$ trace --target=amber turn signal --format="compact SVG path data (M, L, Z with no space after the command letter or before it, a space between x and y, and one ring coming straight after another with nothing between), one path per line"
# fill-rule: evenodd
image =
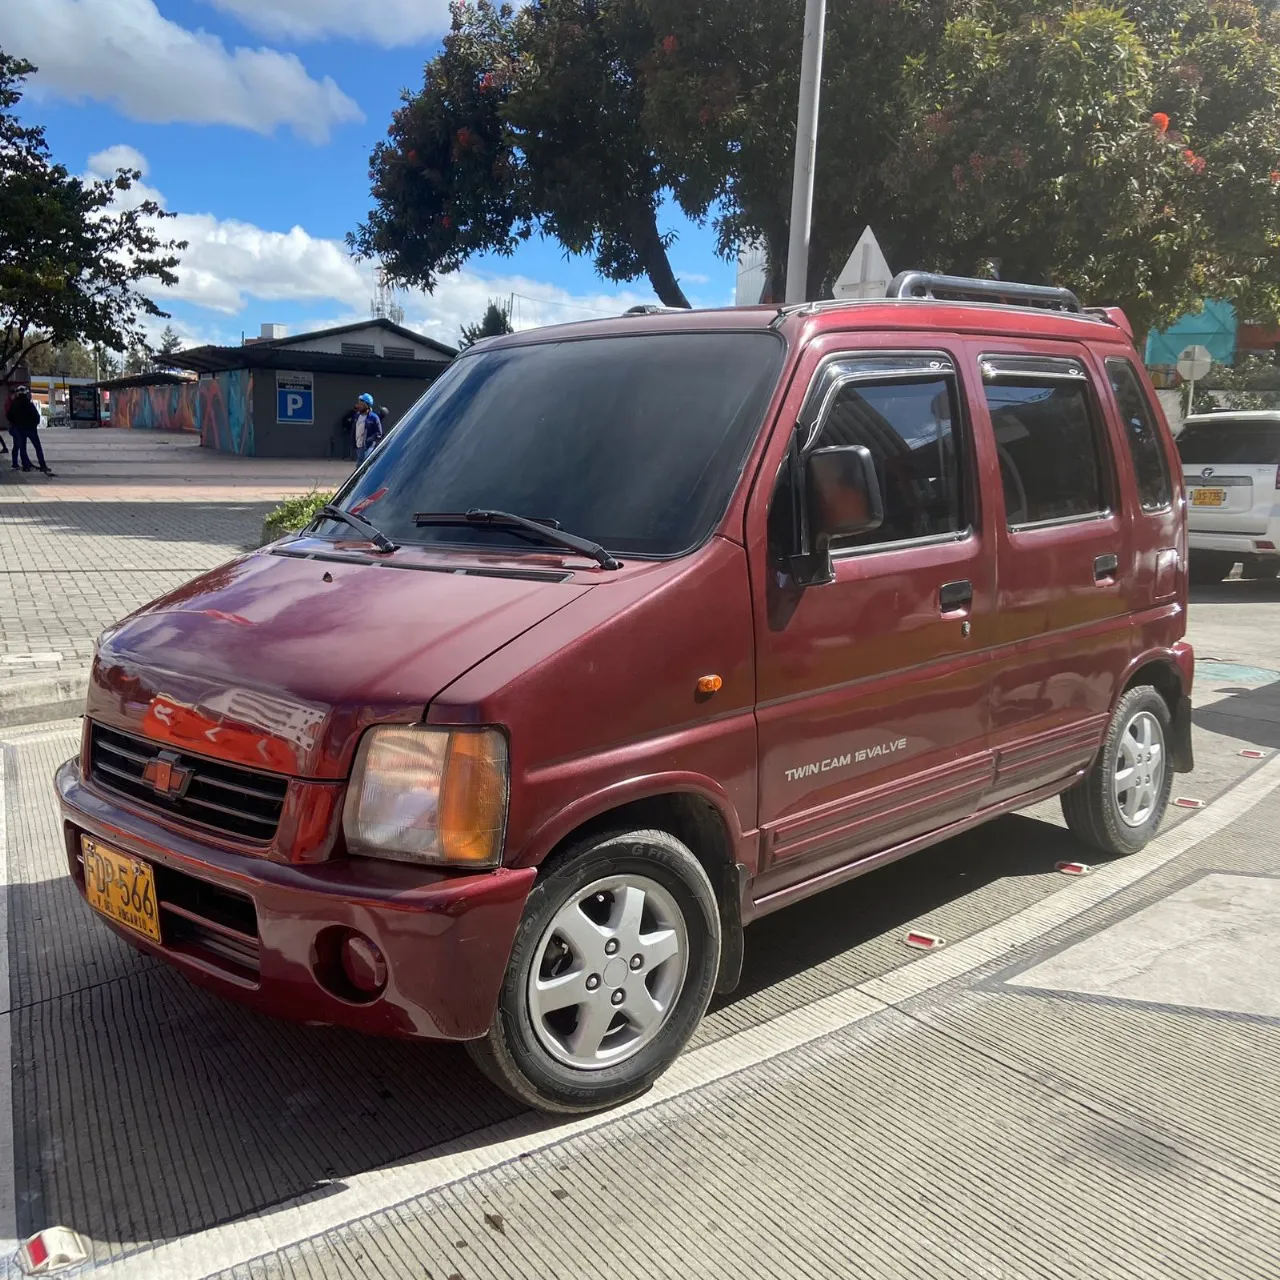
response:
M697 692L701 694L711 694L719 691L723 685L722 677L717 674L701 676L696 683Z

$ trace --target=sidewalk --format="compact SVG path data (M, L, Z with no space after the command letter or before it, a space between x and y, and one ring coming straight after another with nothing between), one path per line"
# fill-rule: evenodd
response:
M245 459L203 451L194 437L109 429L91 430L49 429L41 435L54 477L0 470L0 726L72 713L81 704L94 640L102 629L136 608L258 543L264 517L285 496L339 485L352 464L327 460Z
M1210 790L1194 775L1204 811L1171 810L1167 828L1147 850L1074 879L1054 872L1057 861L1082 855L1049 806L1004 819L752 925L742 987L715 1003L689 1049L648 1095L612 1112L559 1124L522 1112L478 1076L457 1047L387 1041L273 1021L209 996L100 928L72 887L48 780L57 762L77 750L77 726L66 723L0 733L7 839L12 1105L0 1096L0 1118L12 1116L17 1235L61 1222L86 1237L93 1272L126 1280L423 1280L782 1277L809 1280L1273 1280L1280 1247L1280 872L1280 759L1242 759L1242 740L1198 728L1197 746L1222 782ZM1272 684L1226 696L1253 724L1280 720L1280 688ZM908 929L946 936L944 950L923 956L902 945Z

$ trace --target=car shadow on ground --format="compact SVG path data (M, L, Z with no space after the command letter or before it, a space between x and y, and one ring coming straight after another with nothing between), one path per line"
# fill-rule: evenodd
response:
M331 1193L353 1174L395 1162L445 1142L484 1145L486 1127L519 1114L520 1108L481 1078L461 1047L374 1039L268 1019L202 991L100 927L67 879L12 886L10 904L13 993L13 1078L19 1230L21 1237L54 1223L69 1225L115 1250L136 1243L181 1236L304 1196ZM748 929L744 982L726 1002L738 1002L1004 877L1043 875L1059 858L1080 856L1080 847L1060 826L1014 815L774 914Z
M1189 603L1193 608L1199 604L1249 604L1272 603L1280 600L1280 579L1252 579L1232 578L1222 582L1211 584L1197 584L1189 590Z
M1280 680L1259 687L1223 686L1220 690L1226 697L1193 711L1193 722L1198 728L1265 749L1280 749Z

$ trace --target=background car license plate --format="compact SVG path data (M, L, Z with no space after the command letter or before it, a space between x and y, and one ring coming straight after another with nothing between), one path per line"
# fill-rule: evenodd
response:
M1226 501L1226 490L1222 488L1195 488L1192 493L1192 506L1223 506Z
M93 908L109 918L157 942L161 939L153 869L150 865L132 856L105 846L83 835L81 841L84 868L86 898Z

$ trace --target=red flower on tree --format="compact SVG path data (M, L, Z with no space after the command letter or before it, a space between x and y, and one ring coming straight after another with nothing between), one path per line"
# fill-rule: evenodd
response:
M451 229L453 224L450 215L442 215L440 219L440 225L445 229Z
M1163 135L1168 132L1170 124L1170 118L1165 112L1155 112L1151 118L1151 123L1158 134Z
M668 34L662 41L661 46L664 52L668 55L674 55L680 46L676 36Z
M472 130L467 126L462 126L457 130L456 139L459 147L464 148L470 147L474 140L474 135Z
M1183 151L1182 156L1184 162L1195 174L1201 174L1205 171L1206 165L1206 160L1202 157L1198 156L1192 149L1188 148Z

